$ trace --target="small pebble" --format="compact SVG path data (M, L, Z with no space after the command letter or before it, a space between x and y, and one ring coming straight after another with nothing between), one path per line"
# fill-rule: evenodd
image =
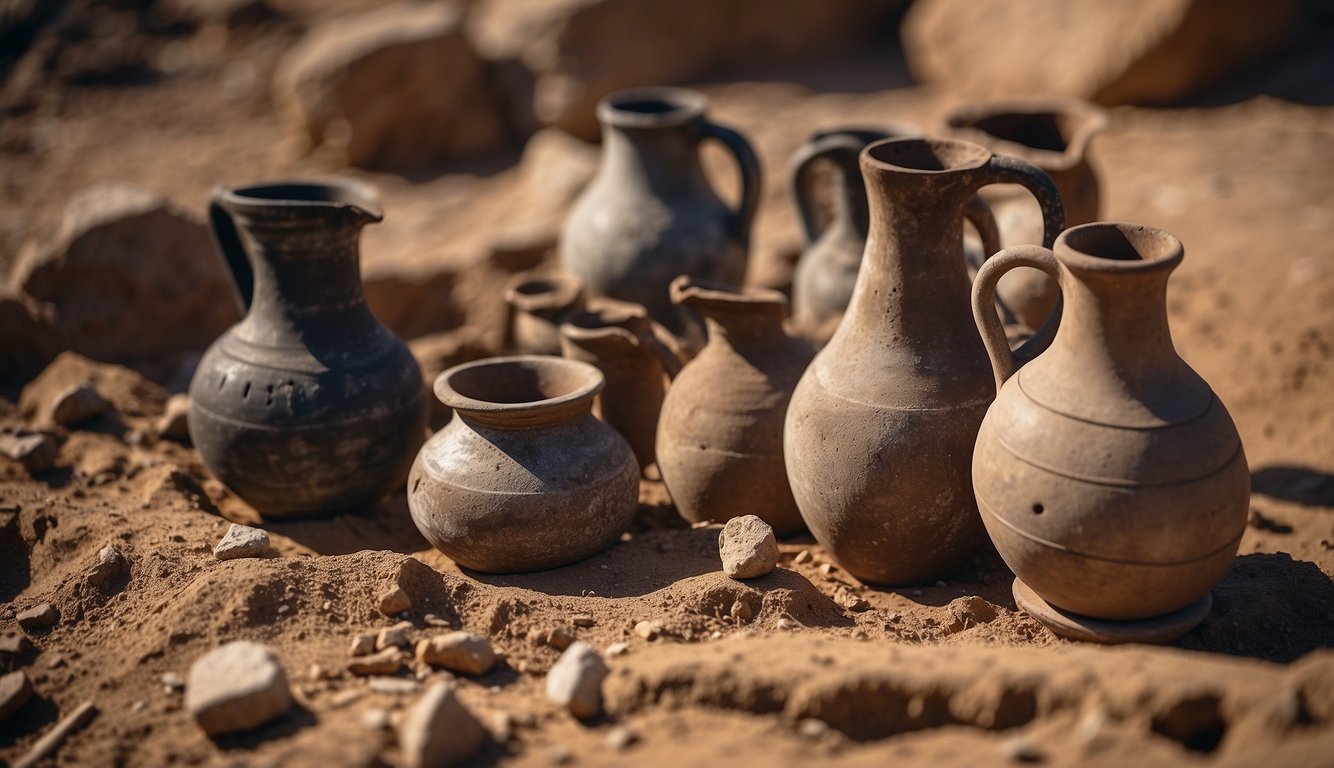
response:
M1002 757L1010 762L1035 763L1043 760L1042 752L1036 744L1028 738L1022 735L1016 735L1006 739L999 744L999 750Z
M746 622L751 620L754 614L751 605L747 602L738 600L733 602L730 611L731 618L739 622Z
M234 641L214 649L194 662L190 670L184 705L205 733L212 736L252 729L286 713L293 703L285 672L271 651L264 645L248 641Z
M55 625L58 620L58 615L54 607L48 602L44 602L15 615L19 625L25 629L44 629Z
M637 623L634 628L635 634L646 640L651 641L655 640L662 634L662 626L656 622L644 620Z
M727 521L719 535L719 549L724 572L734 579L756 578L771 573L778 564L779 552L773 529L756 515L743 515Z
M418 643L416 649L417 659L431 666L466 675L477 676L486 674L496 663L497 657L488 639L476 634L459 631L433 637Z
M608 746L617 751L624 751L639 742L640 738L637 732L626 726L618 726L611 729L607 735L607 742Z
M97 560L87 573L86 579L89 584L100 587L125 575L129 568L128 562L124 556L114 545L108 544L99 551Z
M416 680L382 676L371 678L368 684L369 689L373 692L394 695L409 695L416 692L420 689L420 683Z
M602 684L609 671L604 661L593 647L581 641L576 641L563 654L547 674L545 689L548 700L557 705L567 709L578 719L590 719L602 713Z
M223 537L213 549L214 556L219 560L265 557L273 553L268 532L261 529L233 523Z
M630 648L629 644L625 642L618 642L610 645L606 648L606 652L609 657L615 657L623 655L629 652Z
M829 577L837 570L836 566L831 563L826 562L821 564L818 568L818 570L824 577Z
M385 729L390 726L390 714L388 710L377 707L372 707L361 713L360 719L363 726L369 730L376 731Z
M829 726L824 722L815 718L804 718L798 722L798 731L801 736L810 739L819 739L829 732Z
M405 653L396 647L389 647L368 656L355 657L348 661L346 667L349 672L359 676L388 675L397 673L402 667Z
M573 633L568 627L562 626L556 626L547 632L541 641L545 644L559 651L563 651L569 647L576 639Z
M793 560L793 563L798 565L810 562L814 558L809 550L802 550L797 553Z
M18 633L7 633L0 636L0 653L9 656L18 656L33 650L34 646L26 636Z
M26 672L21 669L16 671L0 676L0 722L4 721L23 707L30 698L33 692L33 688Z
M66 389L56 396L52 408L52 419L57 425L70 426L84 422L101 415L110 409L111 405L96 389L91 382L86 381Z
M411 647L410 634L415 627L410 621L404 621L380 630L376 638L375 647L378 652L388 648L402 648L406 649Z
M588 628L595 626L595 618L590 614L576 614L571 617L572 622L575 627Z
M382 614L391 617L395 617L411 609L412 603L410 596L401 587L395 586L379 596L377 603L379 609Z
M458 697L453 684L442 681L434 684L414 702L396 729L398 742L403 761L407 768L423 768L455 765L473 756L490 741L490 734Z
M368 633L363 633L353 637L349 649L349 655L353 657L367 656L374 652L376 639L375 635Z
M160 680L163 686L165 692L171 693L183 690L185 688L186 682L182 676L173 672L167 672L161 675Z

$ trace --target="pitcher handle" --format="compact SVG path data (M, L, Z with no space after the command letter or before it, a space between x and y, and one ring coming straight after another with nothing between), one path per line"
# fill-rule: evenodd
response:
M1050 177L1035 165L1019 158L994 154L985 167L984 184L1007 183L1018 184L1026 188L1039 204L1043 215L1043 247L1051 248L1056 238L1065 227L1065 214L1063 201L1059 191Z
M749 142L738 132L729 127L706 120L702 125L703 137L714 139L723 144L734 157L739 167L741 183L741 192L739 204L732 214L731 226L733 238L744 245L748 245L752 225L760 199L762 178L759 160Z
M865 142L847 134L833 133L807 143L800 148L790 161L789 184L793 201L807 244L813 244L823 234L818 222L812 193L811 172L819 160L826 159L835 160L839 154L849 153L852 159L851 170L859 176L860 172L856 165L856 159ZM846 167L843 172L849 172Z
M967 200L963 212L964 218L971 223L977 232L982 244L982 254L981 261L985 261L992 255L1001 250L999 229L993 213L983 198L979 194L974 194ZM980 264L974 266L980 268Z
M1060 282L1060 266L1051 250L1037 245L1018 245L1001 251L983 262L977 273L974 283L972 300L973 314L992 364L998 393L1005 382L1023 365L1039 355L1049 346L1055 335L1062 311L1062 297L1058 297L1056 306L1038 331L1015 351L1011 351L1004 328L996 311L995 300L996 286L1003 275L1012 269L1023 266L1039 269Z
M233 218L221 203L221 198L229 191L224 187L216 187L211 194L208 211L210 230L215 247L222 257L230 275L235 291L235 296L242 315L248 313L253 297L253 287L254 277L246 251Z

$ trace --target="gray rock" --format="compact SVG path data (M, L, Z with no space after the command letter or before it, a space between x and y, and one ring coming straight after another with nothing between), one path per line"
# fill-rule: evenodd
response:
M549 701L567 709L578 719L588 719L598 716L603 710L602 683L610 671L596 650L590 645L582 641L576 641L563 653L546 677L546 695Z
M108 544L99 551L97 560L87 573L86 578L87 582L93 586L100 587L127 574L129 569L128 562L122 553L113 545Z
M248 641L233 641L211 651L196 661L190 668L184 705L205 733L212 736L253 729L286 713L293 703L286 674L279 662L265 645Z
M25 670L18 670L0 677L0 723L18 711L26 703L33 693L31 682Z
M719 547L724 573L735 579L754 578L768 574L777 566L779 553L773 529L756 515L744 515L728 520L719 536Z
M58 445L53 438L43 433L20 434L0 434L0 454L21 463L31 472L41 472L54 466L58 453Z
M261 529L233 523L224 536L213 549L213 553L218 560L228 560L242 558L256 558L269 556L273 551L268 533Z
M189 440L188 419L188 414L190 402L188 394L180 393L174 395L167 401L163 415L155 422L155 431L158 437L184 442Z
M422 641L417 645L416 654L419 660L431 666L466 675L477 676L485 674L496 664L497 657L488 639L476 634L459 631L436 636Z
M54 423L64 426L74 426L97 417L108 411L112 406L97 390L91 382L82 382L57 394L51 406L51 417Z
M16 618L21 627L25 629L44 629L55 625L58 620L58 614L54 607L48 602L44 602L17 614Z
M397 737L404 764L409 768L426 768L455 765L474 755L489 742L490 736L486 729L459 699L453 685L442 681L432 685L412 706L397 728Z
M462 32L463 9L454 3L401 3L371 11L334 18L314 28L280 60L275 77L275 102L285 112L295 134L310 146L326 146L354 166L404 168L447 158L464 157L502 147L510 140L499 105L488 90L485 67Z

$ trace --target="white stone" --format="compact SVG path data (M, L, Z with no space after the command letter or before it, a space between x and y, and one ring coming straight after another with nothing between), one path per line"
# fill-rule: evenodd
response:
M436 636L418 643L416 651L418 660L435 667L443 668L452 672L474 676L486 674L496 663L497 657L487 638L471 633L459 631Z
M590 645L582 641L575 641L562 655L549 672L546 679L546 693L548 700L569 710L577 719L588 719L598 716L602 711L602 683L610 671L596 650Z
M763 576L773 571L777 564L779 555L776 539L772 528L759 517L752 515L745 515L728 520L719 536L719 547L724 573L735 579L747 579Z
M215 736L255 728L287 712L293 702L287 677L280 663L265 645L249 641L232 641L213 650L194 662L190 669L185 699L185 706L208 736Z
M490 738L486 729L459 699L452 684L441 681L431 686L412 706L397 728L398 741L404 765L408 768L425 768L437 766L451 766L466 760L486 745Z
M254 558L267 556L273 552L268 533L261 529L233 523L212 551L218 560L226 560L242 558Z

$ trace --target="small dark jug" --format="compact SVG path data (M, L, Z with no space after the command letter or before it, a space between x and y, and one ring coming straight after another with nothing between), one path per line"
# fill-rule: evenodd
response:
M759 200L761 177L759 161L747 141L737 132L709 121L705 116L708 101L698 92L674 88L645 88L611 94L598 105L598 116L603 126L603 156L598 174L579 199L565 224L559 251L566 269L584 280L591 296L607 296L644 305L653 319L680 336L688 321L671 302L667 286L680 274L740 284L746 269L751 225ZM735 211L724 204L709 185L699 159L699 145L706 139L717 139L736 157L741 173L741 202Z
M419 368L406 346L376 320L365 303L359 272L358 237L362 226L382 219L368 191L352 183L283 183L234 189L216 188L210 206L211 230L236 284L246 316L214 342L203 357L190 386L189 432L206 465L225 485L264 516L283 517L343 511L370 506L404 478L424 435L428 407Z

